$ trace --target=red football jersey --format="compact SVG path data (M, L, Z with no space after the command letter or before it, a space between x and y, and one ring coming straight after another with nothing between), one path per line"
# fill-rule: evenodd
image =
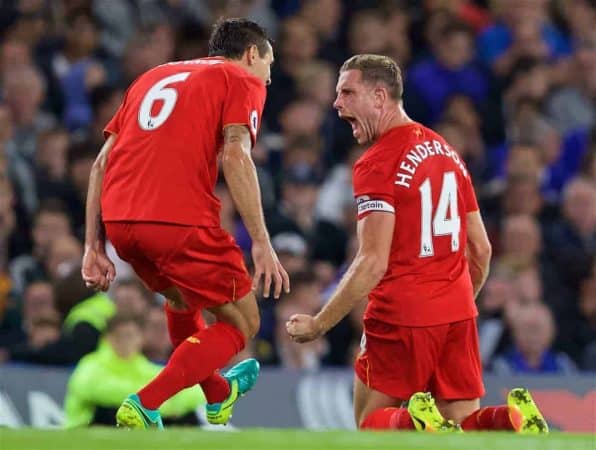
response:
M220 203L214 194L218 171L217 156L223 144L223 127L233 124L246 125L250 131L254 145L266 96L264 82L235 64L220 58L204 58L170 63L153 68L142 75L130 86L118 111L105 128L104 132L117 134L117 140L109 155L102 191L101 205L103 221L149 221L208 227L219 226Z
M370 293L365 318L372 318L390 324L408 326L430 326L467 319L477 315L472 284L465 255L466 241L466 213L479 209L469 174L461 158L437 133L417 123L395 127L382 135L375 144L368 149L354 165L353 174L354 193L357 200L359 220L374 210L395 213L395 225L387 272L374 290Z

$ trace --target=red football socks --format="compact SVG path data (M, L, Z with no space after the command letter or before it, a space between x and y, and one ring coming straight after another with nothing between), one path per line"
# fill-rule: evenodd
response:
M169 336L172 344L175 350L186 338L195 334L206 327L200 311L182 310L172 309L166 301L164 308L166 314ZM218 371L216 371L200 383L202 389L209 403L218 403L224 401L228 396L230 392L230 388L228 383Z
M495 431L500 430L516 431L521 427L522 417L520 411L516 408L510 408L506 405L482 408L469 415L461 424L464 431L481 430L491 430Z
M186 338L193 335L205 327L199 310L178 310L170 307L167 301L164 305L164 310L166 314L169 336L174 349L178 347Z
M406 408L399 408L392 407L388 408L384 408L373 411L365 418L359 429L378 430L398 429L403 430L411 430L415 429L414 423L413 423L409 413Z
M238 329L224 322L218 322L213 325L198 332L187 338L176 348L167 365L151 382L138 392L139 397L143 406L149 409L158 409L162 403L183 389L202 382L212 375L218 369L224 366L233 356L241 351L245 345L245 338Z

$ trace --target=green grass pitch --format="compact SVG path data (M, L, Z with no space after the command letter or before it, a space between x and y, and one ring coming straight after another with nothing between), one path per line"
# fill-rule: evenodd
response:
M132 431L103 428L82 429L70 431L43 431L30 429L10 430L0 428L0 450L7 450L188 450L328 450L339 449L346 450L383 449L400 450L498 450L596 450L596 434L569 434L554 432L547 436L522 436L506 433L472 433L455 435L395 432L380 433L344 431L334 431L324 432L297 430L252 429L235 432L213 432L194 429L179 429L171 428L165 431Z

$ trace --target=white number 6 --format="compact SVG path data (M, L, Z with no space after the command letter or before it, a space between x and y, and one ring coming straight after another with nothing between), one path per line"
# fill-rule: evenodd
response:
M148 131L155 130L165 122L172 112L176 103L178 94L175 88L169 87L164 87L170 84L185 81L191 72L182 72L164 78L153 85L146 93L141 103L138 115L138 122L141 129ZM157 100L162 100L163 104L157 115L153 116L151 112L153 105Z

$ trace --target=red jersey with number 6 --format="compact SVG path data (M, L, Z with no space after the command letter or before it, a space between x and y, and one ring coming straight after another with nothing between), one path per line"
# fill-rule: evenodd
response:
M220 58L204 58L170 63L153 68L142 75L130 86L118 111L105 128L104 134L112 133L118 135L114 146L110 152L102 188L101 208L103 221L161 222L204 227L218 227L220 204L214 193L217 176L217 156L223 144L223 127L234 124L245 125L250 131L254 145L266 96L264 82L235 64Z
M358 204L358 217L361 219L375 210L395 214L395 225L387 272L381 281L369 295L369 301L365 316L388 324L406 326L431 326L468 319L477 316L471 279L465 254L466 242L466 213L479 210L469 174L462 160L440 135L417 123L391 128L376 141L354 165L353 174L354 193Z

